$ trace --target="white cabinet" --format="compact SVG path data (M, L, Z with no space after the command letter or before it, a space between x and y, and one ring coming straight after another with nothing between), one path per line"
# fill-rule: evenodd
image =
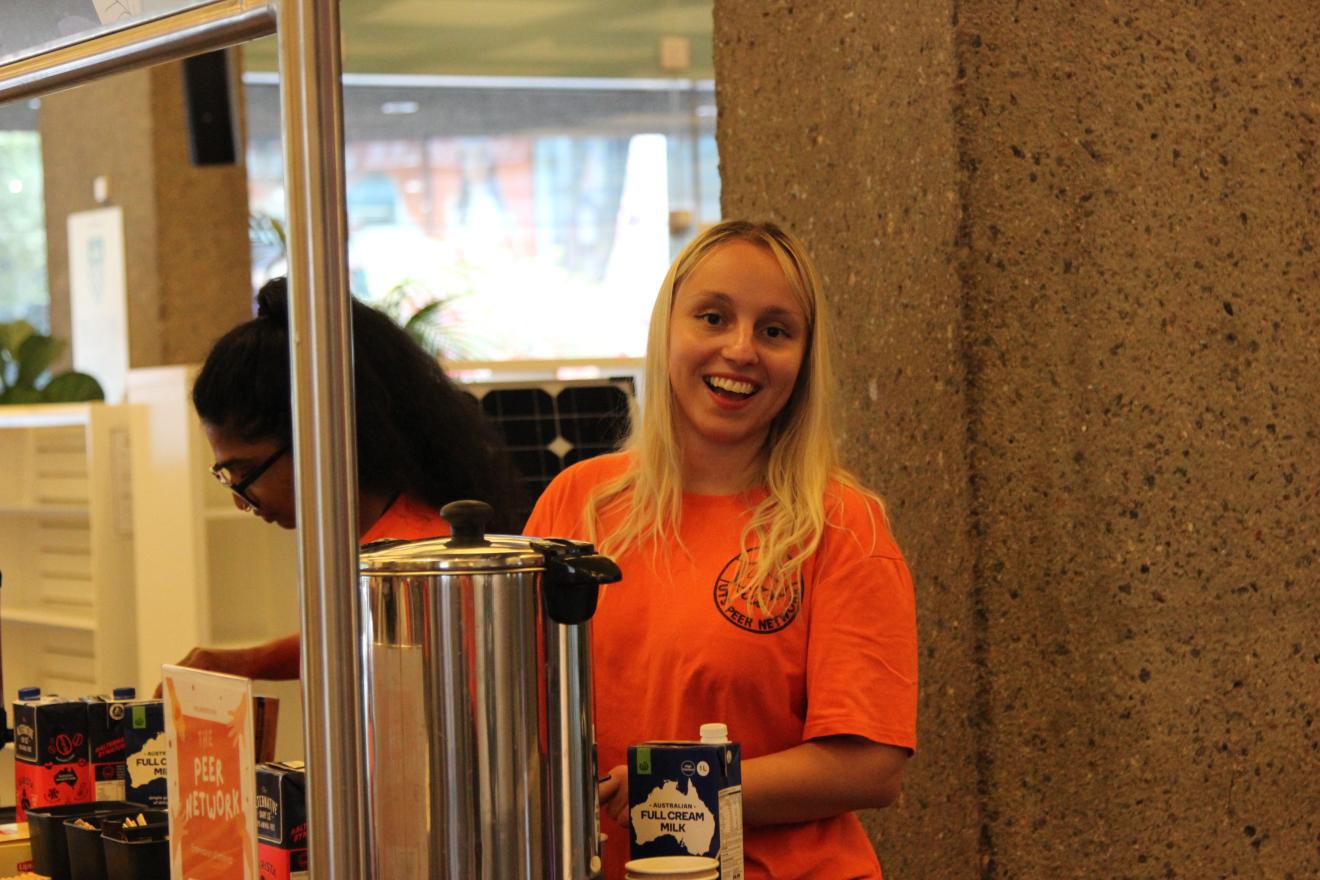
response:
M234 507L231 494L208 473L213 458L190 401L195 365L130 370L126 393L135 410L133 465L135 474L133 503L137 553L138 678L156 685L161 664L178 662L194 646L223 647L247 646L296 631L299 627L296 533L278 528ZM276 758L293 760L302 756L302 714L297 683L260 683L256 692L280 697L280 716Z
M0 407L0 571L4 572L0 595L0 637L3 641L4 699L8 708L20 686L37 685L45 692L74 697L107 692L117 686L142 683L138 680L134 571L132 494L130 476L130 406L97 403Z

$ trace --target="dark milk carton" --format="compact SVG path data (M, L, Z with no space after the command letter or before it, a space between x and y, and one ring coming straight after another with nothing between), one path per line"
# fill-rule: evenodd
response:
M168 794L165 719L163 700L132 701L126 704L123 728L124 736L124 754L126 769L126 799L131 802L143 804L159 809L168 809Z
M87 698L87 707L89 738L89 750L95 789L95 801L121 801L126 799L127 768L126 764L124 728L128 717L128 703L135 698L135 688L115 688L112 697Z
M707 856L719 860L721 880L743 880L742 810L739 744L728 741L724 724L704 724L701 728L701 741L656 741L629 746L628 754L630 825L630 850L632 858L675 855Z
M258 849L260 880L305 880L308 876L307 823L304 766L302 762L268 762L258 765L256 791Z
M15 757L16 821L23 822L29 808L92 801L94 792L88 745L88 726L86 706L81 700L63 700L56 696L41 697L38 689L23 688L13 706Z

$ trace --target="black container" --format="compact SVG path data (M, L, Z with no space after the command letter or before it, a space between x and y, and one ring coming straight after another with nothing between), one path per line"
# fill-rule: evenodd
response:
M144 827L124 827L121 820L107 821L103 827L102 834L107 880L170 880L170 860L167 815L162 811L143 811L149 823Z
M120 822L103 824L102 831L108 832L117 839L132 841L167 838L169 831L169 814L166 810L144 809L131 815L135 818L139 816L145 820L145 825L124 825Z
M67 840L63 824L66 819L94 816L98 814L123 814L130 811L138 812L149 808L123 801L96 801L76 804L63 804L28 809L27 815L34 872L56 880L70 880Z
M87 817L77 817L64 820L64 826L67 842L69 873L71 880L107 880L107 876L102 838L102 826L109 822L121 822L124 817L137 815L140 810L134 809L132 811L98 814ZM92 828L85 828L75 824L81 820L91 824Z

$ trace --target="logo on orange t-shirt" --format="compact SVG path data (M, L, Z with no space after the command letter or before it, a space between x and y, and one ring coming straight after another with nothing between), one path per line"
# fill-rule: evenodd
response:
M787 627L796 617L799 609L803 586L800 576L793 586L774 599L764 599L755 595L750 585L743 581L743 572L738 555L734 556L724 567L717 578L714 589L714 601L717 609L728 621L742 629L756 633L774 633ZM755 559L756 552L755 548L749 554L749 562Z

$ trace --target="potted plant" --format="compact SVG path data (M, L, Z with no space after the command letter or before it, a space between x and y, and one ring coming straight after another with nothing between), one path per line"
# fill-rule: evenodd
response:
M104 399L104 392L98 381L89 374L68 370L50 374L51 366L67 347L66 341L41 333L25 320L0 323L0 405L89 401Z

